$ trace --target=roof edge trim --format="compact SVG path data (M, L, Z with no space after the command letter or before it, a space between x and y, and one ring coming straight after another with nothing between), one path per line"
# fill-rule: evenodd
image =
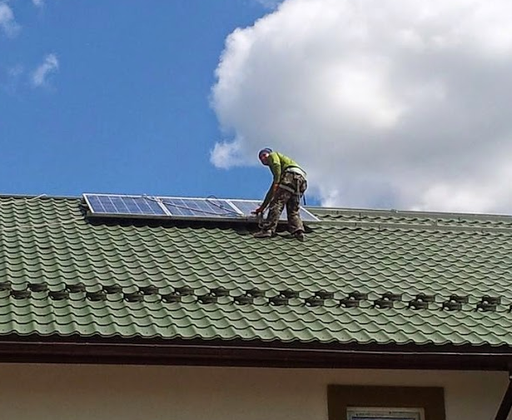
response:
M365 345L354 348L303 348L283 346L256 345L250 346L246 343L204 344L169 343L163 344L150 343L144 344L87 342L1 341L0 346L0 362L19 363L61 363L160 365L184 365L209 366L297 368L355 368L378 369L420 369L455 370L509 371L512 366L512 351L479 352L474 349L470 352L456 352L454 347L450 351L436 350L421 350L419 345L417 351L396 348L387 350L374 347L365 350Z

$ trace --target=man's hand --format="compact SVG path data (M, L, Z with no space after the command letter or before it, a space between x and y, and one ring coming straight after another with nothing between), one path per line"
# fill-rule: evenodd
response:
M252 214L260 215L261 214L264 212L264 208L260 206L261 207L259 207L253 211L252 210Z

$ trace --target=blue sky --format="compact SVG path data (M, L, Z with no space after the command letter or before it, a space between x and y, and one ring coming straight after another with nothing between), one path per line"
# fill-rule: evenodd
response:
M216 168L210 161L210 151L222 136L216 116L210 105L210 91L215 82L215 72L227 36L237 28L251 25L270 10L255 0L174 0L149 2L141 0L47 0L43 3L22 0L0 1L13 12L9 30L0 30L0 132L1 156L0 173L1 193L65 195L77 196L85 192L106 192L190 196L208 196L252 198L262 196L270 181L266 169L255 166L228 170Z
M475 212L512 214L511 164L512 146L512 78L512 3L508 0L228 0L0 0L0 176L2 193L72 195L90 192L261 199L270 184L270 172L256 161L257 150L268 145L296 159L308 173L308 202L327 206Z

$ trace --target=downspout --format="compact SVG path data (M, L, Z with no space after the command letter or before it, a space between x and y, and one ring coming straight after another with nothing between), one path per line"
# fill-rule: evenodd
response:
M512 372L509 372L509 384L497 413L495 419L496 420L507 420L507 419L512 407Z

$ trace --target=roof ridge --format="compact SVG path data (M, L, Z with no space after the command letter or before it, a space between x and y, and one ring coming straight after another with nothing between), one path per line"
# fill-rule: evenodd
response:
M356 222L332 220L321 220L321 225L329 225L344 226L356 229L368 227L369 228L377 228L380 230L390 228L408 230L428 230L450 232L456 231L478 233L512 234L512 220L510 227L473 226L451 225L425 224L420 224L388 222L372 222L360 221Z
M463 218L476 220L499 221L509 221L512 225L512 214L484 213L452 212L413 210L383 209L375 208L360 208L338 207L304 206L304 208L312 212L321 216L337 215L362 216L381 216L426 218L427 219L435 217L444 219ZM0 193L0 199L12 198L15 199L64 199L81 200L83 195L53 195L44 193L40 194L10 194ZM232 200L251 200L249 199L229 198ZM126 193L125 195L138 195L143 196L143 194L130 194Z
M312 212L321 216L336 215L372 216L412 217L421 218L432 218L434 217L446 219L461 218L480 220L499 221L506 220L512 222L512 215L507 214L489 213L450 212L409 210L358 208L329 207L313 206L305 206L305 208Z
M56 199L69 199L78 200L82 197L78 196L64 195L51 195L43 193L41 194L0 194L0 199Z

